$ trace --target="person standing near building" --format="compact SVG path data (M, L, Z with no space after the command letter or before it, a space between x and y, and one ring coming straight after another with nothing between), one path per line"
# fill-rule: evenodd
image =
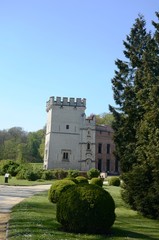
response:
M8 183L9 173L6 173L4 177L5 177L5 183Z

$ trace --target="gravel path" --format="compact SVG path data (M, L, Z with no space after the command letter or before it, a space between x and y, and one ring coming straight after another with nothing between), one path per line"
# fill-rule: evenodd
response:
M34 195L35 194L49 189L51 185L46 185L28 186L16 186L0 185L0 240L6 240L7 238L7 227L9 218L9 214L11 211L12 207L20 202L26 198Z

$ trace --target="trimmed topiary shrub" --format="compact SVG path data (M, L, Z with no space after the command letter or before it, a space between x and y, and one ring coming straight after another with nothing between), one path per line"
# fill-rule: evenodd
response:
M72 177L67 177L62 180L70 180L74 182L76 184L78 184L78 182L76 178Z
M86 178L82 176L77 176L79 177L76 177L77 182L81 184L81 183L84 184L88 184L89 183L87 178Z
M79 170L71 170L71 169L67 171L68 173L67 177L72 177L77 178L75 177L79 176Z
M110 177L108 180L108 184L111 186L120 186L120 178L116 176L117 177L113 176L115 177Z
M64 191L68 189L71 186L76 184L71 180L67 180L63 179L61 180L56 180L51 186L48 192L48 196L49 200L53 203L57 203L59 199L60 194Z
M90 184L95 184L101 187L103 186L103 180L100 178L93 178L90 180Z
M115 204L113 199L109 193L102 188L96 185L92 184L79 184L71 187L65 191L61 193L59 200L57 203L57 211L56 213L57 221L62 224L64 230L72 232L81 233L108 233L115 220Z
M87 173L88 178L91 179L95 177L99 177L100 173L101 172L97 169L93 168L91 168Z

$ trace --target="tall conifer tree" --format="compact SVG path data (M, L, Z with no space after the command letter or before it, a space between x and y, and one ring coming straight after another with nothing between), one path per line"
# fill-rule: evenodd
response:
M144 18L140 16L135 22L129 36L127 36L127 41L124 42L125 49L124 53L127 61L116 60L116 64L118 69L115 73L115 76L112 80L114 94L114 98L118 108L110 107L115 119L113 125L114 131L115 129L114 139L116 146L116 154L121 163L121 169L124 182L124 190L122 195L125 201L129 203L131 207L137 210L146 216L159 219L159 97L159 24L155 22L152 23L156 30L153 37L146 31ZM156 13L156 14L159 19L159 13Z
M118 107L114 107L110 106L110 111L113 113L114 117L113 127L115 131L114 135L114 139L116 147L116 156L120 161L121 171L126 172L130 171L137 160L135 155L136 143L136 127L141 118L140 114L142 112L136 98L136 90L142 87L142 82L135 82L136 71L141 67L143 54L145 50L147 43L151 38L150 34L147 33L143 16L139 16L136 20L130 32L126 39L123 43L125 47L124 56L125 54L125 61L120 60L118 59L115 63L118 70L115 71L115 75L112 81L115 102ZM140 113L138 112L140 108Z

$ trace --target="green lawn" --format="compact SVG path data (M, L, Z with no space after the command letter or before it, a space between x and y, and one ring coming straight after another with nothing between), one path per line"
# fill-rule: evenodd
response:
M27 239L36 240L100 240L104 240L108 239L117 240L132 240L132 239L136 240L141 239L148 240L152 240L159 239L159 221L150 220L143 217L126 207L123 203L120 197L120 187L105 187L112 195L116 203L116 213L117 217L114 225L113 225L111 234L109 236L99 235L76 234L68 233L64 232L60 230L60 224L56 220L56 205L51 203L48 201L47 192L39 194L27 199L19 204L13 208L13 212L11 214L11 218L9 224L9 240L29 240Z
M8 183L4 183L4 176L0 176L0 184L10 185L15 186L23 186L21 185L25 186L23 185L28 186L36 185L45 184L49 184L53 182L53 180L51 181L40 180L36 181L20 180L17 180L16 177L12 177L8 179Z

